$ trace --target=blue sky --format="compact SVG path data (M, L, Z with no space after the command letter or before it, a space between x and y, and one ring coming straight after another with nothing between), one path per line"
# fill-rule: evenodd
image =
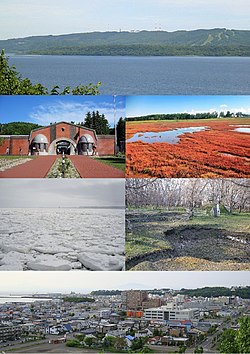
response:
M84 32L100 31L139 30L152 30L159 29L170 31L181 29L187 30L201 28L214 28L216 27L233 29L250 29L249 13L250 9L250 0L244 0L231 1L227 0L109 0L70 0L72 1L64 0L0 0L0 39L4 39L34 35L58 34Z
M49 125L51 122L66 121L70 122L75 121L76 123L84 121L87 112L99 110L100 113L105 115L109 122L111 127L114 125L114 96L103 96L96 96L0 96L0 123L6 123L16 121L31 122L43 125ZM122 96L116 96L116 122L121 116L125 118L125 98Z
M126 116L129 117L161 113L178 113L185 112L189 113L210 112L216 111L218 112L225 111L235 112L233 113L240 112L250 115L250 96L242 96L238 95L232 96L173 96L126 96Z

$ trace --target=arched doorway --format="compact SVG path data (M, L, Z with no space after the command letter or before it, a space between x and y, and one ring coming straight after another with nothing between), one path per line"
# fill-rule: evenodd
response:
M64 138L58 138L53 141L50 145L48 149L48 154L51 155L61 154L63 153L67 155L75 155L76 153L76 144L73 140L66 138L62 137Z
M47 137L42 134L37 134L33 139L31 142L29 149L31 155L47 155L48 153L48 142Z
M78 142L77 148L78 152L78 155L92 155L93 153L93 151L94 141L92 136L88 134L85 134L81 136Z

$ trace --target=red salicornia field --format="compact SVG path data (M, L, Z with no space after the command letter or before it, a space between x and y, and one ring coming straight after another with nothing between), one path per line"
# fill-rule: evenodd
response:
M220 118L216 119L200 119L180 121L126 121L126 177L143 177L192 178L241 177L243 178L250 177L250 118ZM170 142L161 142L165 139L161 139L170 132L170 134L178 132L179 135ZM133 142L130 142L136 134L137 139Z

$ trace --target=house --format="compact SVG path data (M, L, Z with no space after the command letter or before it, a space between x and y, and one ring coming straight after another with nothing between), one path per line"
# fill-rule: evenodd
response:
M130 335L127 335L125 338L126 342L129 348L130 347L131 347L133 343L133 342L135 339L136 338Z

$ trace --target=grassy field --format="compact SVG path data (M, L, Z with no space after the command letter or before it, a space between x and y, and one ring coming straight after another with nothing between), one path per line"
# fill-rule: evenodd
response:
M125 171L125 157L108 156L109 157L94 157L94 159L100 162L104 163L120 170Z
M127 269L140 270L158 270L190 270L190 264L192 269L203 270L207 268L216 270L225 269L250 269L250 265L248 257L250 234L250 214L246 213L229 215L222 215L216 218L207 215L201 214L189 219L180 210L168 212L161 210L145 210L132 210L128 211L126 216L129 221L131 226L130 230L126 232L126 249Z

